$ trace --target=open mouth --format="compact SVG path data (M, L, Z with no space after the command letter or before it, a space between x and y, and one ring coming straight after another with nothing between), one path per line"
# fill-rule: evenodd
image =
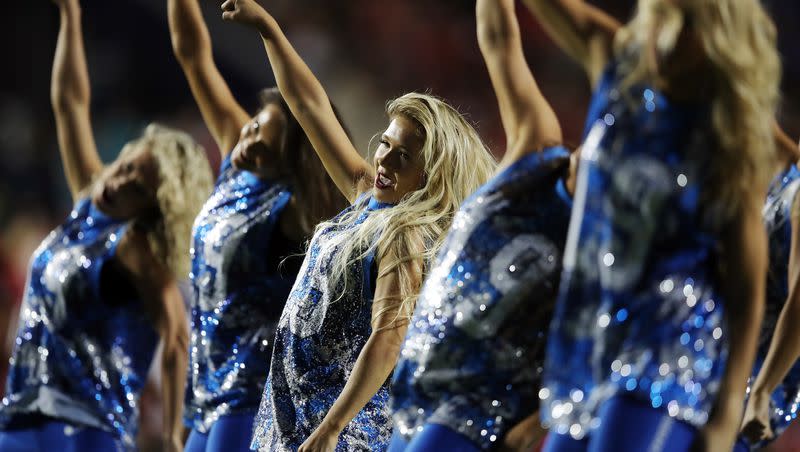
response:
M383 174L379 172L376 176L374 184L376 188L381 189L386 189L390 188L394 186L394 182Z

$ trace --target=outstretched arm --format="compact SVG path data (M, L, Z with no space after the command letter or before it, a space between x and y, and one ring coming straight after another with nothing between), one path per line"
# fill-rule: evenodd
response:
M90 102L90 93L89 80L81 28L81 12L78 0L54 0L60 11L60 27L52 70L51 89L51 101L55 118L59 148L69 189L74 200L90 184L94 176L102 170L103 165L98 154L92 131L89 106Z
M781 312L763 365L752 387L742 424L742 432L754 441L772 438L769 413L771 395L800 357L800 335L796 334L800 323L800 206L798 202L800 198L796 198L793 206L791 219L792 231L788 279L789 283L789 291L787 300Z
M562 140L561 128L555 113L541 92L524 57L519 27L514 7L514 0L478 0L476 6L477 28L478 41L497 97L501 118L506 135L507 149L500 167L507 166L528 153L538 151L545 147L560 144Z
M193 95L208 129L215 140L223 157L229 154L238 141L241 129L249 119L249 115L234 98L227 84L220 73L213 59L210 36L197 0L168 0L168 12L170 35L174 53L186 77Z
M597 82L610 57L614 37L621 25L618 21L601 10L581 0L524 0L525 4L538 18L545 29L554 41L569 55L583 66L592 83Z
M321 84L288 41L274 18L270 15L253 0L228 0L222 4L223 18L252 26L260 32L280 91L289 107L308 137L326 169L339 189L352 204L355 200L358 194L369 189L375 170L355 149L335 115L330 100Z

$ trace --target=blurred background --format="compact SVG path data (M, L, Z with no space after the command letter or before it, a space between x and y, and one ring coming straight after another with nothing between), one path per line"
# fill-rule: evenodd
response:
M331 95L353 133L357 148L368 153L372 136L386 127L385 101L409 91L430 91L448 101L469 117L495 154L501 156L504 146L499 114L475 36L474 2L462 0L275 0L263 2ZM22 2L7 2L0 20L5 69L0 72L0 345L0 382L4 379L29 257L42 238L61 221L72 206L57 150L54 122L49 100L50 69L59 25L57 8L48 0L30 0ZM206 146L213 167L218 169L219 159L215 145L204 126L182 74L172 54L167 27L166 0L86 0L82 2L84 34L91 79L93 127L104 162L113 160L124 143L138 136L148 123L155 121L186 130ZM582 71L553 45L525 8L518 4L526 54L539 83L558 114L568 144L578 144L590 91ZM220 21L219 1L201 1L214 45L216 62L240 103L253 112L257 106L257 91L274 83L261 42L255 31ZM778 120L795 140L800 136L800 5L797 0L764 0L779 29L779 44L784 66L783 100ZM143 399L141 450L158 451L161 419L158 375L154 375ZM593 2L623 21L630 15L634 0L610 0ZM773 450L800 451L800 435L796 426Z

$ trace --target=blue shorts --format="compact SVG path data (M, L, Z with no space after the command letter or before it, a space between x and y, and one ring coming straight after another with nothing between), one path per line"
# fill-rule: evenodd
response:
M185 445L184 452L213 452L222 451L227 452L250 451L250 444L252 437L255 412L230 415L221 417L215 422L207 433L201 433L194 429L191 432Z
M689 424L670 417L667 413L635 399L624 395L611 397L600 409L601 426L579 441L569 436L551 432L548 436L542 452L638 452L642 451L661 452L674 452L689 451L699 432L696 428Z
M60 452L113 451L122 450L121 446L111 433L97 428L73 425L65 422L53 419L54 420L44 420L29 427L14 428L4 431L0 431L0 451L7 452L47 452L56 451Z
M413 452L436 451L463 452L480 452L480 448L466 437L454 431L449 428L438 424L426 423L421 431L414 436L410 442L405 441L399 433L395 432L391 441L388 452Z

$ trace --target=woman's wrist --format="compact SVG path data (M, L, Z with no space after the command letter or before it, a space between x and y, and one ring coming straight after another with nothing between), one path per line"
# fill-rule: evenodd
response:
M270 14L263 10L262 10L257 21L257 25L256 26L263 39L270 40L274 38L276 30L278 29L278 24Z
M321 423L318 428L320 431L320 433L331 434L337 435L343 430L344 426L340 419L335 418L330 416L326 416Z

